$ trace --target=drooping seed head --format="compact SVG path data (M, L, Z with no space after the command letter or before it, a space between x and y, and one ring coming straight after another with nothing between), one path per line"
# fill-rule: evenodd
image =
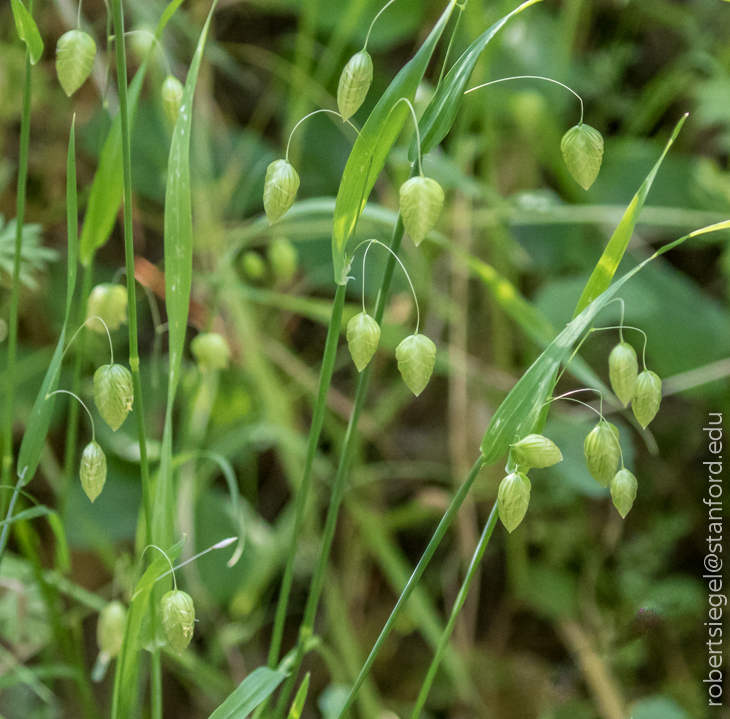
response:
M359 373L367 366L378 347L381 331L380 326L367 312L361 312L351 318L347 326L347 339L349 351Z
M116 431L123 423L132 407L134 394L131 372L124 366L117 364L99 366L94 375L94 401L102 417L112 430Z
M298 264L298 254L294 245L286 237L276 237L269 246L268 257L272 273L277 282L283 285L288 285L293 279L296 273Z
M59 81L64 91L70 97L86 80L92 71L96 50L96 45L92 37L86 33L78 30L71 30L62 35L58 41L56 49L56 70Z
M602 419L591 431L587 436L584 442L584 451L587 467L590 473L603 487L607 487L609 483L617 471L621 456L618 429L612 424Z
M228 368L231 352L225 337L215 332L198 334L191 342L191 351L197 362L200 371L204 372Z
M180 109L182 104L184 87L181 82L173 75L168 75L164 81L161 90L161 94L163 110L173 126L176 124Z
M621 342L614 347L609 356L609 373L611 385L615 394L626 408L634 394L638 373L637 355L633 347L628 342Z
M124 635L127 611L124 605L118 601L112 601L105 605L99 615L97 625L97 643L100 651L104 653L110 658L118 655L122 646Z
M264 258L256 251L251 250L243 253L240 260L240 267L246 279L252 282L257 283L262 282L266 276L267 272L267 267Z
M194 630L195 612L192 598L186 592L179 590L171 590L163 596L161 602L163 627L166 639L173 650L178 653L182 653L188 646L192 638Z
M398 362L398 368L406 384L415 396L419 396L429 382L435 365L436 351L436 346L429 338L422 334L414 334L402 340L396 349L396 358Z
M92 503L100 494L106 481L107 467L105 454L99 444L95 441L91 441L85 448L82 454L80 468L80 480L84 491Z
M610 483L610 492L615 506L624 519L631 509L635 500L637 494L638 484L636 477L628 470L624 468L617 472Z
M508 475L502 480L499 486L497 501L500 520L510 534L522 522L529 506L531 483L527 476L521 472L516 472Z
M563 460L562 454L558 447L549 439L539 434L530 434L515 444L511 445L514 459L517 464L529 468L544 468L549 467Z
M87 304L87 319L94 317L101 318L110 331L117 330L121 324L127 322L127 307L128 297L126 288L121 285L108 283L98 284L91 292ZM95 332L105 335L106 331L103 324L94 318L87 323L88 328Z
M344 122L348 120L360 108L366 97L373 79L373 61L368 51L362 50L352 56L343 69L338 85L337 100L338 108Z
M444 193L439 183L430 178L416 176L404 182L400 189L400 210L405 230L418 247L421 242L435 226L442 209L444 201Z
M654 418L659 410L662 396L662 384L661 380L657 374L651 371L645 370L638 376L634 395L631 403L634 414L641 426L645 429Z
M300 178L290 163L283 159L273 161L268 167L265 178L264 197L264 208L268 219L271 224L283 216L291 207L295 200L300 182Z
M568 130L563 137L561 143L561 149L565 163L571 175L584 189L588 190L595 180L600 170L604 148L604 143L601 133L587 124L581 123Z

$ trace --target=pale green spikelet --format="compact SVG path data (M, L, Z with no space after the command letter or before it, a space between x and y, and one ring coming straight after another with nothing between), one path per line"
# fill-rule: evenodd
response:
M195 611L192 598L186 592L179 590L171 590L164 595L161 600L163 629L167 640L171 648L179 654L185 650L191 641L194 631Z
M96 45L92 37L86 33L79 30L72 30L65 33L59 38L56 49L56 70L59 81L65 93L70 97L84 83L91 73L96 53Z
M584 189L588 190L595 180L600 170L604 148L604 143L601 133L587 124L581 123L568 130L563 137L561 143L561 149L565 163L572 176Z
M126 368L118 364L100 366L94 374L94 401L102 417L112 430L116 431L123 423L132 407L134 394L131 372Z
M510 534L523 520L529 506L531 483L527 476L521 472L515 472L504 477L499 486L497 500L500 519Z
M108 283L104 283L96 286L91 292L88 299L86 316L88 320L87 327L93 331L102 334L106 334L105 324L110 331L117 330L122 324L127 322L127 306L128 298L127 289L121 285ZM89 318L93 317L102 319L104 324L98 320Z
M101 447L97 442L92 440L85 448L82 454L80 468L80 480L84 491L92 503L100 494L105 484L107 471L106 457Z
M621 456L618 429L612 424L602 419L591 431L587 436L584 442L584 451L587 467L590 473L603 487L607 487L609 483L617 471Z
M176 124L182 103L184 89L182 84L174 75L168 75L163 82L161 90L161 95L163 110L173 126Z
M359 312L348 322L346 335L350 354L359 372L363 371L370 361L377 349L381 333L380 326L367 312Z
M338 108L343 121L347 121L360 108L366 97L373 80L373 62L369 53L365 50L361 50L352 56L343 69L339 81L337 95Z
M291 207L295 201L300 182L300 178L290 163L283 159L279 159L269 164L266 173L264 191L264 207L267 217L272 224L283 216Z
M539 434L530 434L511 446L514 460L518 465L530 468L544 468L549 467L563 460L562 452L550 439Z
M637 420L641 425L645 429L655 417L659 409L662 396L662 384L661 380L657 374L651 371L646 370L638 376L634 395L631 403L633 412Z
M400 211L405 229L417 247L435 226L442 209L444 201L444 193L439 183L430 178L416 176L404 182L400 189Z
M636 352L628 342L621 342L614 347L609 356L609 373L611 385L615 394L625 407L629 404L634 394L638 375L638 365Z
M225 338L219 333L212 332L210 333L201 333L194 338L191 343L191 351L197 362L199 370L202 372L224 369L228 367L231 353L229 346Z
M404 339L396 348L396 358L398 362L398 368L406 384L415 396L419 396L429 382L435 364L436 346L429 338L422 334L414 334Z
M614 505L624 519L631 509L635 500L637 494L638 484L636 477L628 470L624 468L617 472L610 483L610 491Z

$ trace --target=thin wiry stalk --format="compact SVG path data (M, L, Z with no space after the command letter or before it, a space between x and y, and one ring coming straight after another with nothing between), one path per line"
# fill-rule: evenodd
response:
M19 305L20 275L23 223L24 223L30 135L31 103L31 65L30 50L26 48L25 74L21 123L19 164L17 189L16 232L8 334L8 346L6 378L6 398L3 433L2 484L9 485L13 462L12 437L17 344ZM7 501L3 492L0 498L0 516L4 515ZM32 14L32 0L29 4L29 10Z
M294 526L278 603L267 665L273 669L278 662L289 597L293 579L294 561L299 540L310 483L312 468L323 424L326 407L326 401L335 362L347 285L338 285L335 297L327 335L319 383L318 393L315 402L309 436L303 477L297 492Z
M466 600L472 581L477 574L480 563L498 520L498 507L495 502L472 559L466 576L457 596L448 622L442 633L436 652L423 683L410 719L418 719L426 701L438 669L442 660L459 614Z
M367 393L373 364L369 363L359 375L354 402L343 445L337 472L333 485L318 562L312 578L292 671L280 695L275 716L283 716L284 709L295 684L297 674L304 656L305 642L312 634L316 612L324 583L331 548L354 447L359 419ZM399 215L390 243L388 259L376 302L374 320L381 325L396 263L396 257L400 247L404 232L403 222Z

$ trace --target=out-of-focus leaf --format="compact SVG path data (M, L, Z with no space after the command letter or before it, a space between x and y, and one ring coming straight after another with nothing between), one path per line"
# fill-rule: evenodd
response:
M450 0L448 6L426 40L416 54L398 74L383 95L365 123L351 152L343 174L336 201L332 237L332 247L335 281L339 284L345 284L347 280L346 246L378 176L409 115L409 107L400 99L405 98L412 102L437 44L455 6L455 0Z
M37 284L33 273L45 271L47 263L58 260L58 254L55 250L41 246L41 234L42 226L38 224L24 224L22 235L20 282L29 289L37 289ZM12 219L5 224L4 216L0 213L0 272L11 278L14 264L16 220Z

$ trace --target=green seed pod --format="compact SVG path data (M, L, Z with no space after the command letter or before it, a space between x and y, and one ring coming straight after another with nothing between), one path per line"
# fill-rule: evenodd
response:
M180 654L187 648L193 636L195 615L193 600L188 594L180 590L171 590L164 595L161 600L163 628L167 640L173 650Z
M118 364L99 366L94 375L94 401L104 421L115 431L122 425L132 407L134 394L133 389L132 376L129 370L123 366Z
M92 503L94 502L101 492L106 480L107 468L105 455L101 447L96 441L92 441L85 448L82 454L80 469L80 480L84 491Z
M264 208L268 219L271 224L283 216L291 207L296 197L300 182L300 178L290 163L282 159L273 162L268 166L265 179L264 194Z
M116 657L120 652L123 641L127 611L124 605L118 601L112 601L105 605L99 615L97 625L97 642L100 651L110 657Z
M417 176L406 181L400 188L400 210L405 229L417 247L434 227L440 214L444 201L444 191L434 179Z
M499 518L510 534L522 521L528 509L530 497L531 483L527 476L521 472L517 472L508 475L500 482L497 499Z
M224 369L228 367L231 353L229 346L225 338L221 335L217 333L200 333L191 341L191 351L197 362L199 370L203 372L215 370Z
M60 37L57 44L56 53L56 70L59 81L65 93L70 97L86 80L92 71L96 50L95 42L91 36L79 30L71 30Z
M436 351L436 346L429 338L421 334L414 334L404 339L396 348L396 356L399 370L406 384L415 396L419 396L428 383L432 374L435 363Z
M587 436L584 442L584 450L587 466L590 473L603 487L607 487L617 470L621 456L618 429L612 424L602 419Z
M104 283L96 286L90 294L87 304L87 319L99 316L111 331L117 330L121 324L127 322L127 307L128 297L126 288L117 284ZM106 335L106 330L103 324L97 320L92 320L87 323L88 328L100 334Z
M177 78L172 75L168 75L164 80L161 91L162 104L165 113L173 126L176 124L179 113L182 103L184 89L182 84Z
M662 383L660 378L654 372L645 370L638 376L634 395L631 403L634 414L636 418L644 429L646 428L656 415L660 406L662 395Z
M260 282L265 278L267 270L265 261L261 255L254 251L247 251L241 256L240 263L241 270L247 279L253 282Z
M514 459L517 464L525 467L534 468L544 468L549 467L561 461L563 457L559 449L550 439L538 434L530 434L515 444L511 445Z
M141 63L146 59L148 54L152 49L154 45L154 35L155 27L147 25L141 25L136 27L129 33L129 46L132 53L136 60Z
M610 492L615 506L624 519L631 509L637 494L638 484L636 477L628 470L624 468L617 472L610 483Z
M367 366L378 347L381 331L377 322L366 312L361 312L351 318L347 326L347 335L348 348L359 373Z
M337 98L338 109L345 122L360 108L366 97L373 79L373 61L367 50L362 50L351 57L341 73L338 87Z
M584 189L588 190L595 180L600 170L604 148L604 143L600 132L588 125L581 123L568 130L563 137L561 143L561 150L567 167L573 177Z
M291 283L297 271L298 259L298 254L296 249L292 243L285 237L277 237L271 242L268 252L268 260L273 274L278 283L285 285Z
M615 394L625 407L630 403L635 391L638 373L638 365L636 352L632 346L626 342L621 342L612 349L609 358L609 373L611 385Z

